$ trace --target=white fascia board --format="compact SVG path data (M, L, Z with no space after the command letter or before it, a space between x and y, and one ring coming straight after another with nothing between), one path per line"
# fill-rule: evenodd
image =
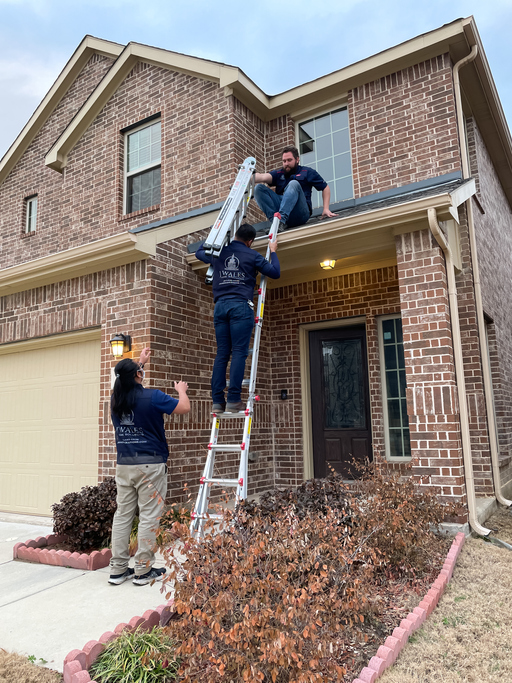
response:
M452 205L449 209L451 214L458 224L460 223L458 211L458 207L476 193L476 183L474 178L470 179L454 191L450 192L450 196Z

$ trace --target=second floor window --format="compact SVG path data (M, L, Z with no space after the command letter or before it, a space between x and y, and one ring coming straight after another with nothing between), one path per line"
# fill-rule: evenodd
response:
M343 201L353 197L353 189L348 116L347 108L345 107L297 124L298 132L300 160L301 165L312 167L319 173L328 184L331 190L331 204ZM322 199L320 191L313 190L312 200L313 208L322 206Z
M35 232L36 228L37 216L37 195L27 198L25 201L25 233L30 233Z
M161 121L153 121L125 134L125 213L129 213L147 208L160 203L161 193Z

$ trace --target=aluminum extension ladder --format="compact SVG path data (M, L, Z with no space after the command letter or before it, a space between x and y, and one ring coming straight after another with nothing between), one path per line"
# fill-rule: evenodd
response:
M228 196L208 236L203 245L205 252L217 258L224 246L229 243L242 223L246 215L249 203L254 193L254 175L256 163L256 158L248 157L239 167L239 171ZM209 266L206 277L206 284L212 284L213 267Z
M247 498L248 459L251 430L255 403L259 401L259 397L256 393L256 381L263 316L267 282L267 276L261 275L256 312L252 352L251 370L249 381L249 395L245 410L235 413L226 413L212 414L212 425L206 463L200 481L200 486L191 518L190 531L197 540L203 537L206 520L222 520L223 515L208 512L211 487L215 485L222 487L236 489L236 503ZM239 454L239 462L238 475L237 479L223 479L214 477L215 456L219 452L233 452ZM243 420L243 433L241 442L235 444L219 443L220 426L224 421ZM279 227L279 216L275 216L268 235L269 241L265 258L270 261L270 243L276 241ZM230 227L224 225L225 235L229 235Z

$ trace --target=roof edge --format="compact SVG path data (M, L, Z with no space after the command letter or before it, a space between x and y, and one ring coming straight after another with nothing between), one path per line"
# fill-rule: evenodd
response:
M29 120L0 161L0 184L2 183L36 136L50 115L57 106L87 62L93 54L98 53L104 56L115 58L122 52L123 46L113 42L100 39L86 35L64 67L60 74Z

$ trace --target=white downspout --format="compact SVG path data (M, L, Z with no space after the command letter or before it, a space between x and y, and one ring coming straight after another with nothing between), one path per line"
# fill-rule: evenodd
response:
M512 505L512 501L504 498L501 492L501 484L499 472L499 447L494 416L493 393L492 381L487 360L489 356L484 317L476 239L471 198L466 201L468 220L470 251L470 258L472 266L477 316L477 325L481 355L487 419L488 427L495 498L501 504L508 507ZM470 175L466 143L459 74L460 69L468 63L474 60L478 52L478 45L473 45L470 54L455 64L453 68L455 102L462 164L463 178L468 179Z
M445 254L449 298L454 360L457 386L461 431L462 448L464 464L470 527L480 535L485 536L489 535L492 531L479 524L476 515L476 502L469 430L469 423L461 342L456 283L451 249L439 226L435 208L428 208L428 215L429 226L437 242Z

